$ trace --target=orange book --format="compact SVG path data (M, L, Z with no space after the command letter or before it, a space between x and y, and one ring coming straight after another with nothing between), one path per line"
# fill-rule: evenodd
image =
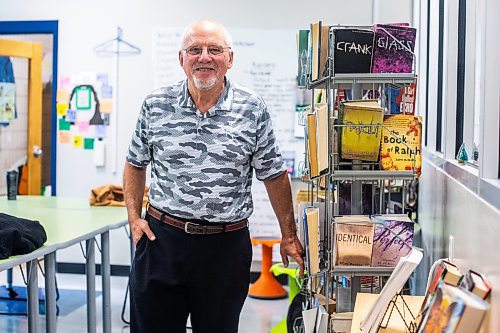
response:
M422 125L422 116L404 115L400 114L398 115L387 115L384 117L380 158L381 167L385 170L398 170L396 171L412 170L418 175L420 175L422 162L421 151Z

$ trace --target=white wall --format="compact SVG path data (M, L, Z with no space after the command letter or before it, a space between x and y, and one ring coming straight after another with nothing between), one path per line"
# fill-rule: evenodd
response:
M322 20L329 24L372 25L374 17L377 22L412 22L413 0L386 1L356 0L347 1L339 0L324 1L314 0L306 2L301 0L281 1L271 1L263 0L234 2L225 0L211 1L188 0L171 2L163 1L97 1L93 0L84 2L48 0L44 1L29 0L23 1L3 0L0 20L59 20L59 73L65 75L88 71L113 73L113 61L109 58L98 58L93 51L93 47L115 36L117 26L122 27L124 33L123 38L141 48L142 55L125 58L120 61L118 141L117 152L120 161L123 160L142 100L153 89L152 56L152 29L156 27L183 27L193 21L203 18L211 18L219 21L229 28L292 29L307 28L312 21ZM57 176L57 195L80 197L88 197L90 188L108 182L121 183L123 163L119 162L117 173L113 174L107 170L96 170L90 158L81 158L81 155L72 155L72 151L58 149ZM124 264L128 263L127 252L111 249L112 263ZM64 168L64 159L78 159L78 169ZM57 259L64 261L74 261L74 251L67 255L63 250ZM111 240L112 244L119 244L118 249L127 246L125 237ZM236 65L232 70L237 71L237 54L235 54ZM278 39L276 47L280 47Z
M460 183L437 165L429 162L426 157L423 164L422 177L420 183L419 218L422 229L423 246L425 255L417 276L424 282L428 271L433 261L440 258L448 257L448 238L451 234L455 238L454 255L455 261L464 272L471 269L481 272L486 275L493 288L491 300L492 307L489 318L493 319L485 322L486 332L500 332L500 289L500 257L498 253L498 235L500 235L500 211L486 202L470 189Z

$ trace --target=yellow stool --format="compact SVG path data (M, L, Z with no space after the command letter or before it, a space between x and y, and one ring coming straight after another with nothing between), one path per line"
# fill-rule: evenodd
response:
M278 238L270 237L252 237L251 241L253 245L262 244L262 263L261 274L254 284L249 289L248 295L253 298L262 299L278 299L287 297L287 292L275 278L271 273L270 270L272 262L272 246L282 241Z

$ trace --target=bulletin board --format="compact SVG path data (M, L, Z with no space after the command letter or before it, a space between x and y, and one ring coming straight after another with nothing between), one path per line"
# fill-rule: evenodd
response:
M292 30L275 30L228 28L233 38L234 61L233 68L228 71L227 77L241 85L251 89L262 96L269 110L278 144L293 176L298 176L298 164L304 160L304 143L303 138L297 136L295 110L299 93L296 82L297 63L296 52L296 32ZM185 79L185 75L179 64L178 55L183 28L155 28L153 32L153 80L155 88ZM254 204L254 212L250 219L250 231L253 236L280 236L279 226L267 196L264 184L254 179L252 192ZM260 249L254 248L254 258L260 258ZM280 260L279 253L276 248L272 259Z

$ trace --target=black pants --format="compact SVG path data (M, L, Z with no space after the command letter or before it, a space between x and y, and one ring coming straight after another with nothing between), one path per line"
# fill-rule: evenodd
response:
M233 333L238 331L239 316L248 291L252 250L248 228L225 233L209 235L192 235L172 226L163 223L146 214L146 219L157 239L151 242L145 235L138 242L130 277L131 303L131 333L145 333L166 332L170 333L185 332L188 315L190 314L193 333Z

